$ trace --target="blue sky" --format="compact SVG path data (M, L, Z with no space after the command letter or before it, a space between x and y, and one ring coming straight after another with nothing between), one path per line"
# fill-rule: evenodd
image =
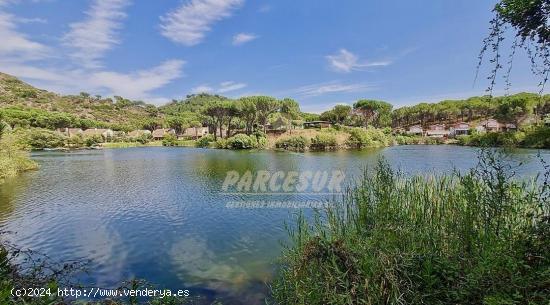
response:
M397 106L484 94L488 83L484 78L489 67L485 66L480 79L474 84L475 69L482 39L486 36L495 1L463 0L386 1L338 0L166 0L160 1L126 0L0 0L0 71L17 76L38 87L65 94L84 91L105 96L119 95L158 104L181 98L188 94L204 91L234 97L259 94L293 98L301 103L303 110L317 112L325 110L339 103L351 103L361 98L383 99ZM514 63L512 92L537 90L537 80L530 75L528 64L522 54ZM504 94L502 80L494 93Z

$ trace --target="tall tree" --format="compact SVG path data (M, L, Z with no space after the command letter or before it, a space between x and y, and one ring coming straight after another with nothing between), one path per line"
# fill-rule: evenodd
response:
M241 119L245 122L245 127L246 133L250 135L253 131L253 127L257 117L257 111L255 99L254 97L244 97L239 100L240 106L240 115Z
M374 125L376 127L383 127L383 125L391 123L391 113L393 106L387 102L375 100L358 100L354 105L354 109L360 113L364 117L366 126L370 124Z
M300 107L298 103L294 100L289 98L284 98L281 102L281 106L280 111L286 119L293 120L299 119L300 117Z
M263 96L256 96L252 97L255 101L257 111L257 115L259 124L263 126L264 133L266 130L266 126L268 121L269 115L279 110L281 103L273 97Z

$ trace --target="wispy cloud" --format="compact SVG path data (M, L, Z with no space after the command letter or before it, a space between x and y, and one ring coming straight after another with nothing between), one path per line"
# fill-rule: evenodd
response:
M128 73L122 73L106 71L98 72L91 75L90 80L90 84L95 87L107 89L113 95L119 95L133 99L147 99L151 92L164 86L170 83L174 80L182 76L182 69L185 62L181 60L170 60L162 63L158 66L151 69Z
M34 24L32 23L45 24L49 21L43 18L28 18L20 17L16 19L18 23L27 24Z
M17 24L16 26L17 19L13 15L0 11L0 55L5 57L10 56L12 60L32 60L41 58L47 55L49 48L42 44L31 40L25 35L17 30ZM5 3L0 2L0 8Z
M360 83L356 83L346 84L339 82L327 82L329 83L314 84L300 87L292 91L296 94L305 97L313 97L320 96L328 94L341 93L364 92L375 90L377 88L375 84Z
M119 43L117 32L122 26L122 21L126 16L124 9L130 4L130 0L95 0L90 9L86 12L87 18L83 21L71 24L70 26L71 30L64 36L64 43L75 50L71 55L72 57L86 66L92 68L101 66L98 59L102 58L106 51L110 50L113 46Z
M326 58L330 68L335 71L338 72L348 73L354 71L359 71L374 67L386 66L391 64L392 62L388 60L386 61L361 61L358 56L349 51L345 49L341 49L335 54L326 56Z
M231 92L242 89L248 86L246 85L248 84L231 81L221 82L218 87L213 87L208 84L203 84L196 87L192 89L191 90L192 93L219 93L221 94Z
M238 46L254 40L258 38L259 36L256 35L251 33L240 33L233 36L233 45Z
M176 9L161 17L161 34L174 42L188 46L192 46L200 43L204 40L206 33L210 31L212 26L216 22L233 15L231 14L244 3L244 0L191 0Z
M42 88L65 94L74 93L85 91L101 94L107 96L119 95L129 99L150 101L158 103L168 101L168 99L155 96L154 91L172 82L176 79L182 77L185 62L180 60L169 60L149 69L126 73L122 73L111 71L100 71L94 72L77 69L67 69L45 68L37 67L30 64L12 64L0 61L0 70L7 73L23 78L35 80L33 83Z
M200 85L191 89L191 93L195 94L202 93L210 93L214 92L214 88L213 88L208 85L204 84L205 85Z
M231 81L226 81L228 82L222 82L220 85L220 89L219 87L218 92L223 93L234 91L244 88L248 85L244 83L239 83Z

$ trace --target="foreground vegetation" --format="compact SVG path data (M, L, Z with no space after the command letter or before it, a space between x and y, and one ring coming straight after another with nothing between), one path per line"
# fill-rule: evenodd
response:
M72 261L60 263L52 261L49 257L31 250L20 249L2 239L8 233L0 231L0 304L5 305L54 305L76 304L83 305L135 305L139 304L150 305L180 305L205 304L199 297L176 297L170 296L160 297L140 298L131 296L123 297L113 297L103 300L91 300L82 298L78 300L68 297L57 296L57 288L68 288L83 289L87 288L74 280L80 274L85 273L87 263L80 261ZM126 290L161 289L142 280L133 279L122 283L113 289ZM12 296L12 288L20 289L28 287L35 287L44 288L41 297L29 296ZM211 305L220 305L219 301L213 301Z
M503 156L484 151L477 168L463 174L456 172L450 175L430 177L408 177L391 169L385 161L381 161L373 172L367 171L361 183L347 193L343 202L317 214L316 220L308 221L300 216L297 226L290 230L291 242L282 255L282 265L279 275L272 288L276 304L485 304L547 304L550 297L550 187L550 167L543 163L546 174L537 181L523 182L513 179L514 167L495 161Z
M7 178L13 177L25 171L36 169L38 166L35 162L30 159L24 146L19 143L16 138L10 131L9 126L2 121L2 117L0 115L0 184Z

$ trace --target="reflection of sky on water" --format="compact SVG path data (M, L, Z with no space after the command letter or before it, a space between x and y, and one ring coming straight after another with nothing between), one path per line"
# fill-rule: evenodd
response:
M91 285L112 286L132 277L144 278L163 287L178 289L191 287L191 292L228 296L259 304L273 273L275 260L286 237L283 223L292 221L296 209L245 209L225 207L228 202L238 200L262 200L289 201L328 200L311 194L290 194L272 197L221 194L221 187L227 171L234 170L240 172L265 170L272 171L341 170L345 172L348 183L361 175L363 168L376 162L381 154L393 165L408 173L443 172L456 168L466 169L476 165L476 149L450 146L401 146L384 149L322 153L294 153L261 151L257 152L176 148L141 148L63 153L59 152L34 153L34 157L41 165L41 169L10 180L0 186L0 229L18 232L5 237L22 247L40 251L57 260L91 259L90 274L86 279ZM516 150L514 159L535 159L535 150ZM541 166L531 161L520 174L534 174ZM544 158L550 161L550 152L543 151Z

